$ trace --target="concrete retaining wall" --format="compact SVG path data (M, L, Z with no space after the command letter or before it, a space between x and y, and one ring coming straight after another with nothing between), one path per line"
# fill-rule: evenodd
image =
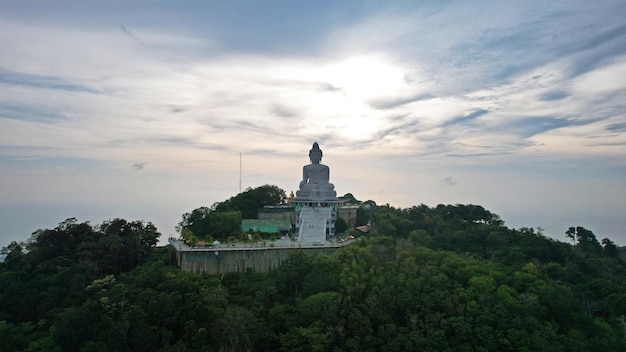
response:
M265 248L228 248L200 249L184 250L175 246L177 260L179 267L183 270L198 273L205 273L213 275L219 275L225 273L237 273L244 272L249 269L259 272L267 272L277 268L288 256L293 251L301 251L308 255L317 255L321 254L330 255L339 247L333 246L328 246L297 248L282 247L276 248L269 247Z

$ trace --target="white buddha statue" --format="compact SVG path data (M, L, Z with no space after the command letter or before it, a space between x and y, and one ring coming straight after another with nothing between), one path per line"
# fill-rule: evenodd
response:
M324 200L336 199L336 193L334 190L334 185L329 182L329 167L320 163L323 154L316 141L309 153L311 164L303 166L303 178L299 186L300 190L296 192L296 196L303 199Z

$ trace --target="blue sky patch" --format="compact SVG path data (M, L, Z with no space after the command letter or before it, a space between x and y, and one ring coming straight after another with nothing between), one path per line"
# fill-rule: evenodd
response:
M69 80L62 78L51 76L24 73L0 68L0 84L23 86L45 89L64 90L62 91L78 92L99 93L99 91L80 84L75 83Z
M65 119L65 116L54 111L50 108L41 106L29 105L4 105L0 104L0 118L37 122L45 122L50 123Z
M593 121L582 121L568 118L546 117L531 117L517 120L503 125L499 128L504 131L518 133L523 138L527 138L552 130L566 127L591 123Z
M447 121L442 125L445 126L450 126L460 124L464 124L476 119L477 118L488 113L488 111L483 109L479 109L474 111L473 111L462 116L459 116Z

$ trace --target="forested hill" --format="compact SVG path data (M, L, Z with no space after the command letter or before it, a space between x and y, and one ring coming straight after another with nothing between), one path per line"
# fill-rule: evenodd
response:
M424 205L403 209L360 202L359 219L370 223L373 230L351 246L342 247L331 256L310 257L296 251L274 272L264 274L252 272L214 277L182 272L175 265L170 247L155 248L159 234L151 223L114 219L97 226L69 219L56 228L36 231L27 244L14 243L3 250L8 257L0 266L0 350L5 351L603 351L626 351L626 266L621 249L608 239L597 240L593 232L580 226L564 229L563 242L550 239L532 228L508 229L497 215L475 205L442 205L432 208Z

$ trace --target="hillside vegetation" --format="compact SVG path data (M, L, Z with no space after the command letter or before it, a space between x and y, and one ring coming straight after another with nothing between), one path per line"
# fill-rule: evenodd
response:
M417 206L403 209L352 200L360 204L359 219L371 223L373 230L353 244L337 250L333 255L310 257L295 250L284 264L271 273L248 272L217 277L182 272L176 267L171 247L156 247L159 234L151 223L113 219L96 226L69 218L56 228L36 231L27 243L13 243L3 250L7 257L0 267L0 351L495 351L626 351L626 266L620 249L610 239L597 240L592 231L581 227L564 228L563 242L547 238L533 228L509 229L499 217L478 205Z

